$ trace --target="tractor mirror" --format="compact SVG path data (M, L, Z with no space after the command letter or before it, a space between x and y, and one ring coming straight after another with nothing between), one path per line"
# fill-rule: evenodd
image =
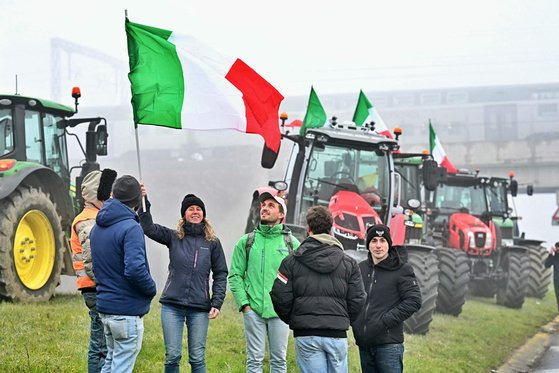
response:
M515 197L517 196L518 192L518 182L514 179L510 181L509 188L510 191L512 196Z
M261 166L264 168L270 169L274 166L278 156L279 152L279 147L277 153L272 150L265 145L267 144L264 144L262 153L261 162Z
M534 191L533 185L532 184L528 184L530 185L527 185L527 194L528 196L532 196Z
M422 171L423 175L423 181L424 185L427 190L432 191L436 189L440 181L442 181L446 175L446 169L438 167L438 165L436 161L429 159L423 161Z
M103 156L107 155L107 151L108 135L106 125L98 125L96 131L96 154L102 156Z

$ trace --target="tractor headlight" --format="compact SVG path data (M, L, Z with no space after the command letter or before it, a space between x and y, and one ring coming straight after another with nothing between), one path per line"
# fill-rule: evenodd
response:
M475 246L475 242L474 233L470 231L468 233L467 231L468 241L468 248L473 249L477 246Z
M486 236L485 244L485 248L491 248L492 246L492 235L489 231Z
M334 231L335 234L343 237L347 239L353 240L357 240L358 238L358 236L349 232L346 232L334 227L333 231Z

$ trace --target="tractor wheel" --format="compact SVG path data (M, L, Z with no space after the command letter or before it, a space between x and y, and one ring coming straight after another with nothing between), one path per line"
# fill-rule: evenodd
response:
M454 249L446 248L440 248L434 251L437 255L439 264L439 275L438 294L436 304L436 311L447 315L457 316L461 313L463 304L464 304L468 286L470 269L467 257L465 253Z
M249 210L249 213L245 230L245 234L251 232L257 227L260 222L260 203L257 196L252 201L251 206Z
M552 272L551 268L545 268L544 263L548 255L546 248L542 246L528 246L529 261L529 265L527 279L527 289L526 296L533 297L541 299L545 297L549 286L552 280Z
M522 253L510 251L504 255L502 264L505 275L506 276L500 284L499 284L497 292L497 304L503 306L510 308L520 309L524 303L526 292L528 268L527 253Z
M422 304L420 309L404 322L404 332L412 334L426 334L429 330L436 304L438 281L438 273L437 258L435 254L431 252L410 249L408 252L408 261L412 266L421 291L422 299Z
M475 296L493 298L497 292L497 285L495 281L488 279L484 280L473 280L469 282L468 288L470 293Z
M9 196L0 202L0 298L12 301L37 302L50 300L59 283L61 270L63 263L63 232L61 226L61 220L53 203L46 194L39 189L27 186L21 185Z

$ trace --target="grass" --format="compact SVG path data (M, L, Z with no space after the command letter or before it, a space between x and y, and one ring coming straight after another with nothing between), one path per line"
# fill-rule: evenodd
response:
M554 295L551 290L543 300L528 298L520 311L496 306L494 300L479 298L468 299L459 318L436 314L431 325L431 330L426 336L406 335L404 364L407 372L486 372L499 366L542 325L551 320L556 314L556 305ZM86 366L89 326L87 310L80 295L61 295L44 304L20 304L0 303L0 372L85 372ZM245 347L241 315L235 309L232 297L229 293L219 319L210 322L206 356L208 372L244 372ZM145 331L142 350L136 362L135 372L163 372L164 347L159 315L160 305L154 300L151 311L145 318ZM360 372L358 352L351 335L349 341L349 372ZM298 372L293 343L290 339L288 354L288 372ZM182 371L190 371L184 343L181 365ZM269 364L266 360L266 373Z

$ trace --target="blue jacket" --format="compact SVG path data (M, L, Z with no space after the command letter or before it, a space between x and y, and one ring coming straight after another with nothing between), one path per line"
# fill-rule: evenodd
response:
M156 295L156 285L150 274L143 232L138 222L138 216L128 207L119 201L111 198L105 202L96 219L96 223L90 234L93 268L97 283L97 310L103 314L115 315L142 316L149 312L151 299Z
M204 236L204 224L185 224L185 236L182 240L178 238L175 230L153 223L149 208L151 204L147 203L148 212L140 212L139 215L142 228L148 237L169 248L169 256L168 277L160 302L196 308L208 312L212 306L220 310L225 297L228 272L225 256L219 240L211 241L206 240ZM210 270L213 275L212 293L210 298L209 285Z

